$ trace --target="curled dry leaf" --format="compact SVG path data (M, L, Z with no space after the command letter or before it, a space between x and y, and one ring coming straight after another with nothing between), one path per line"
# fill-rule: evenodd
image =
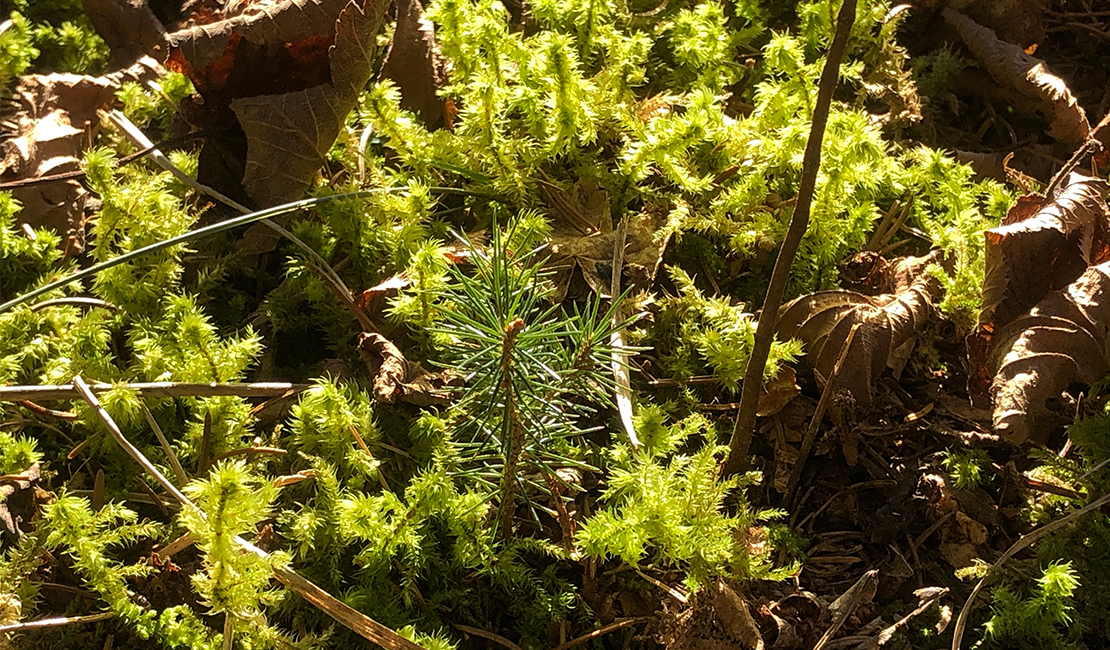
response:
M0 483L0 524L3 530L17 540L23 537L21 524L32 519L36 513L35 494L31 487L40 478L40 467L38 463L34 463L30 468L18 475L6 477Z
M446 64L435 39L433 22L424 17L424 9L419 0L397 0L397 20L393 38L379 77L392 80L401 91L401 107L418 114L426 127L433 129L443 124L445 116L445 102L436 94L446 83Z
M1099 242L1104 239L1108 214L1106 199L1109 186L1105 180L1072 173L1067 183L1049 200L1042 197L1025 196L1012 208L1000 226L985 232L985 275L980 323L993 323L996 328L1004 325L1027 311L1049 292L1065 287L1085 270L1100 247Z
M373 377L373 390L375 399L385 403L394 403L399 400L421 406L446 405L450 400L449 388L460 384L460 378L452 372L430 373L418 362L409 362L396 346L382 335L374 333L363 333L360 337L358 350Z
M162 67L153 59L146 56L125 70L98 77L71 74L25 75L13 92L15 113L4 117L13 124L15 137L5 140L0 147L0 179L6 182L47 176L80 170L80 156L99 130L100 122L95 111L115 102L115 93L125 81L143 82L157 78ZM78 251L82 248L84 210L87 194L77 180L59 180L11 188L12 194L23 206L19 220L35 228L45 227L70 237L69 246Z
M94 28L111 50L113 63L118 67L126 65L144 55L165 55L164 48L166 40L166 31L145 0L81 0L84 10Z
M976 405L984 408L988 406L987 394L995 372L987 363L994 333L1025 313L1051 292L1065 287L1078 277L1089 265L1106 259L1108 210L1106 200L1108 185L1103 180L1074 173L1051 200L1036 196L1022 196L999 227L985 232L985 277L982 296L982 309L977 330L968 339L969 374L968 391Z
M989 365L995 372L990 391L993 401L995 430L1016 445L1048 433L1044 424L1054 419L1046 406L1048 401L1058 397L1072 382L1094 383L1110 372L1110 360L1107 355L1107 336L1110 331L1110 261L1089 269L1077 280L1062 290L1050 293L1027 314L996 332Z
M838 389L850 393L857 406L865 407L871 404L873 383L887 367L900 371L908 355L914 332L933 316L933 300L939 288L936 282L923 272L929 263L939 262L939 251L921 258L907 258L896 265L895 277L900 277L900 285L895 293L871 296L849 291L823 291L799 297L781 308L776 335L778 339L798 338L804 343L807 362L814 371L819 383L823 387L835 366L837 357L853 326L860 324L837 380ZM915 269L913 280L904 269Z
M1084 111L1063 80L1048 69L1044 62L1028 54L1019 46L1000 40L992 30L977 23L955 9L948 7L942 13L945 20L960 36L971 51L982 63L993 79L1001 85L1039 102L1050 123L1049 136L1074 148L1084 144L1090 132L1090 126Z
M268 206L300 198L313 179L370 74L376 47L375 38L383 19L384 0L287 0L274 6L253 5L244 13L210 25L200 25L168 36L173 47L168 65L190 76L206 103L214 103L205 109L216 120L222 107L231 107L246 137L247 148L242 187L259 204Z
M670 650L693 650L725 648L762 649L766 646L747 602L723 581L719 580L707 590L692 600L692 606L680 615L672 626L664 629L661 635Z

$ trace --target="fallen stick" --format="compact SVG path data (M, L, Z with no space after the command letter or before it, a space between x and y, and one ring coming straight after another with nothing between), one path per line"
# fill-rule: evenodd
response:
M840 73L840 66L855 17L857 0L843 0L837 19L835 32L820 79L813 111L811 129L804 153L796 205L772 273L757 325L753 346L743 380L740 407L729 445L730 452L721 472L727 477L736 474L747 468L747 455L754 429L764 369L773 341L778 312L796 253L809 224L811 207L821 160L821 146L829 115L832 99Z
M312 385L281 382L238 383L191 383L169 382L143 382L127 384L110 384L102 383L86 384L93 394L109 391L114 388L121 388L136 391L140 397L150 398L169 397L200 397L233 396L249 398L281 396L288 391L302 392ZM47 385L35 386L25 385L23 386L0 386L0 402L8 402L30 400L40 401L81 399L81 395L73 385Z

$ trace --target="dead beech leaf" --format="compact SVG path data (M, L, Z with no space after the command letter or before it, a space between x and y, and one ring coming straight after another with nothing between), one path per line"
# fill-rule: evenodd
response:
M554 231L549 242L550 256L544 267L554 272L555 301L564 301L577 269L591 290L601 296L607 296L611 290L613 255L616 237L610 218L608 193L589 181L580 181L571 193L549 183L539 183L554 220ZM667 239L656 240L656 234L665 223L665 215L660 211L645 210L629 219L626 230L623 272L627 280L620 285L639 290L646 290L654 280L661 262Z
M971 51L980 61L994 80L1002 85L1039 102L1050 123L1049 136L1074 148L1084 144L1090 132L1090 126L1084 111L1063 80L1049 71L1044 62L1028 54L1019 46L1000 40L991 29L984 27L949 6L942 13L945 20L960 36Z
M938 290L937 283L922 272L929 262L939 260L939 254L935 252L923 258L907 258L898 264L904 268L917 269L918 278L907 286L905 277L896 293L871 296L849 291L823 291L800 297L782 307L775 336L780 339L797 338L803 342L808 365L813 368L821 388L827 382L842 347L854 325L860 324L838 377L837 389L850 393L858 407L865 407L871 404L873 383L888 366L899 371L907 352L903 347L911 345L914 332L933 316L933 299Z
M268 88L268 93L280 93L320 84L327 73L327 50L334 42L336 19L351 0L281 0L275 3L253 3L243 12L215 23L198 25L167 35L171 50L167 66L190 77L198 91L207 102L214 101L226 106L230 98L248 96ZM283 63L281 68L265 69ZM275 84L288 84L283 89Z
M382 0L283 0L273 5L253 4L240 14L214 24L196 26L168 36L173 48L167 65L190 76L204 101L203 109L193 107L202 126L223 126L229 107L241 127L247 141L241 188L260 205L269 206L300 198L317 172L370 74L376 46L375 37L382 22L386 3ZM233 137L221 145L228 151L237 150ZM202 153L201 176L206 176L207 157Z
M161 68L152 58L144 57L129 68L98 77L69 74L29 75L23 76L12 94L16 111L6 118L14 125L14 136L0 144L0 181L10 181L47 176L78 170L82 153L98 132L100 125L96 110L115 103L115 93L125 81L143 82L157 77ZM78 251L82 248L84 210L87 194L76 180L60 180L12 188L12 195L24 206L17 219L35 228L48 228L70 238L68 246Z
M1058 397L1072 382L1094 383L1110 372L1110 360L1107 355L1107 336L1110 331L1110 261L1087 270L1078 280L1061 290L1050 293L1027 314L995 332L989 364L995 371L990 391L993 401L995 431L1015 444L1049 433L1043 424L1054 420L1046 407L1048 400Z
M382 335L374 333L362 333L359 340L358 350L373 377L373 390L375 399L385 403L394 403L398 400L420 406L445 405L450 402L449 388L460 384L460 379L453 372L430 373L418 362L409 362L396 346Z
M998 227L985 232L985 276L980 324L992 323L996 329L1025 313L1049 292L1065 287L1081 274L1092 261L1092 252L1105 231L1108 214L1106 199L1109 185L1103 180L1072 172L1068 182L1050 200L1040 197L1023 197Z
M1051 200L1035 195L1022 196L999 226L985 233L985 277L982 295L982 307L977 328L966 340L969 372L967 388L973 403L980 408L989 408L989 392L996 368L988 368L994 333L1027 312L1050 292L1064 288L1075 279L1090 265L1104 260L1108 232L1107 182L1074 172Z
M397 0L397 19L393 39L378 78L392 80L401 91L401 107L417 113L426 127L431 130L443 124L445 117L445 102L436 94L446 83L446 65L435 38L433 22L424 17L424 9L419 0Z
M166 31L149 6L147 0L82 0L83 8L97 34L101 36L112 52L113 63L118 67L122 67L145 55L165 56L163 49L166 43Z
M347 113L356 106L358 94L370 76L377 31L382 21L382 1L365 0L364 6L351 2L341 13L336 23L336 40L331 52L331 83L281 95L260 96L234 100L231 104L247 137L248 150L243 182L247 192L262 205L273 205L300 198L321 165L325 155L338 135Z

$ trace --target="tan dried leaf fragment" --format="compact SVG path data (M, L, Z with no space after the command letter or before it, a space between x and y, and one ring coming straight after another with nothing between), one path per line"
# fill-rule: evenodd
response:
M1019 203L999 226L985 232L985 275L980 323L993 323L996 328L1004 325L1027 311L1049 292L1066 286L1081 274L1093 260L1093 254L1109 214L1106 199L1109 186L1105 180L1072 172L1068 182L1050 201L1039 197Z
M1050 426L1062 420L1047 409L1048 400L1058 398L1071 383L1095 383L1110 373L1110 359L1107 352L1107 337L1110 332L1110 262L1089 269L1077 280L1062 290L1050 293L1029 312L998 331L994 337L989 363L994 376L990 391L993 401L995 430L1015 444L1047 435Z
M540 190L554 223L554 230L549 243L550 256L544 267L554 273L555 301L563 301L577 269L592 292L604 297L612 290L613 254L617 234L613 228L610 214L609 193L592 181L582 179L568 191L546 180L539 183ZM631 217L627 224L622 272L627 280L620 285L637 290L646 290L652 283L661 264L667 238L659 235L665 222L665 213L648 209Z
M444 405L450 403L450 387L461 385L461 378L447 370L440 373L431 373L424 369L420 363L408 361L397 347L382 335L374 333L363 333L359 340L358 350L373 377L374 398L383 403L407 402L421 406Z
M150 57L144 57L129 68L99 77L63 73L24 76L13 92L15 112L4 117L13 124L15 136L0 143L0 181L12 181L38 178L80 170L80 157L101 127L96 110L114 104L116 92L125 81L143 82L155 79L163 69ZM77 180L58 180L12 188L12 194L23 206L18 219L34 228L48 228L70 238L69 247L78 253L82 248L84 211L87 194Z
M321 165L327 152L338 135L347 113L355 107L359 92L370 76L375 45L374 39L381 22L384 2L369 0L362 6L352 1L341 13L336 23L336 42L330 53L332 83L282 95L259 96L234 100L231 104L248 139L248 151L243 182L248 193L262 205L272 205L300 198Z
M985 277L982 295L982 308L977 329L967 340L969 363L968 390L973 402L982 409L988 407L988 394L997 366L988 367L988 359L997 348L996 334L1016 319L1026 314L1051 292L1065 288L1091 265L1104 261L1110 213L1106 201L1109 186L1104 180L1073 173L1051 200L1035 195L1022 197L999 226L985 232Z
M871 405L873 384L887 367L898 372L905 362L913 342L913 334L932 317L935 310L933 303L939 292L939 285L923 271L931 263L940 261L939 251L922 258L906 258L895 266L894 277L898 278L899 285L894 293L872 296L849 291L823 291L799 297L781 308L776 335L779 340L798 338L804 343L807 362L813 370L822 388L832 372L841 349L854 325L860 324L838 376L837 387L851 394L858 407Z
M311 183L371 73L376 47L375 37L384 19L385 0L282 0L272 4L253 3L243 13L213 24L197 26L168 35L172 50L168 65L189 75L214 114L230 106L246 137L247 152L242 181L243 188L259 205L270 206L301 198ZM290 70L272 70L277 62L283 62Z
M979 24L953 8L949 7L942 12L945 21L957 32L971 51L982 63L990 75L1001 85L1039 102L1050 123L1049 136L1074 148L1084 144L1090 132L1090 126L1084 111L1064 81L1049 70L1043 61L1025 53L1022 47L1000 40L992 30Z

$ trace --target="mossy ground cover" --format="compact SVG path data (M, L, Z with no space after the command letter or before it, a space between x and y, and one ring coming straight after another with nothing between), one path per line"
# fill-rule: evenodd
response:
M260 254L240 229L144 255L0 314L0 382L11 385L69 384L75 376L116 385L99 398L122 432L197 504L199 511L170 502L113 439L86 402L5 403L0 438L0 504L0 627L40 617L112 612L111 620L0 635L0 646L347 647L362 640L270 579L274 565L289 566L347 604L431 649L505 644L546 649L602 628L586 647L688 647L690 626L724 581L751 603L755 626L770 640L787 623L810 645L829 627L821 609L869 569L881 569L879 589L842 634L868 636L914 610L918 587L947 586L953 594L903 631L905 647L940 647L952 638L944 621L971 590L955 573L971 574L1017 536L1105 493L1106 426L1097 389L1081 406L1097 415L1074 428L1072 456L963 448L981 427L952 405L965 399L962 339L976 320L984 267L983 233L1005 215L1019 191L957 162L947 147L1002 148L1045 127L960 88L969 55L928 35L930 11L861 0L825 137L811 223L791 273L788 297L840 286L846 262L865 247L888 256L942 250L951 263L929 270L944 288L941 315L923 334L901 377L883 380L872 410L826 427L794 500L783 504L784 474L820 392L799 367L802 394L758 426L751 473L719 475L767 278L793 209L819 76L839 2L672 2L653 7L600 0L434 0L426 8L447 67L448 119L432 126L407 109L398 83L373 79L360 95L309 194L335 198L285 216L286 237ZM146 159L118 165L135 147L107 127L83 156L84 184L97 200L83 252L63 251L60 232L21 228L20 205L0 192L0 300L232 215ZM1068 647L1105 638L1105 518L1090 517L1011 562L972 624L984 647ZM109 55L76 3L19 3L0 39L0 82L29 72L103 73ZM124 113L156 139L182 133L178 102L191 91L188 78L167 72L157 89L127 84L117 94ZM130 384L280 381L303 385L296 395L266 400L241 396L142 397ZM403 353L405 399L382 399L380 358L367 364L367 323ZM614 334L630 345L636 441L631 441L614 404ZM805 350L789 339L775 343L764 377L778 378ZM196 143L174 147L170 159L192 176L201 164ZM615 231L648 253L614 266ZM903 226L876 243L876 228L900 213ZM236 535L271 553L266 559L239 552ZM1029 492L1032 469L1056 491ZM992 114L972 130L961 119ZM343 286L360 302L344 304Z

